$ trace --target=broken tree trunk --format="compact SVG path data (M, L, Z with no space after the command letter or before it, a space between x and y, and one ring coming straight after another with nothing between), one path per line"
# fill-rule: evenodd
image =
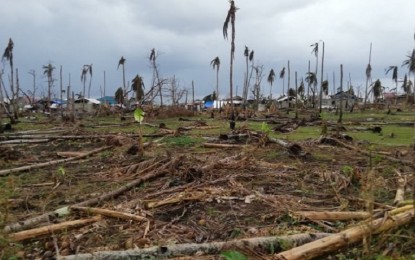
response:
M8 237L12 240L18 242L16 241L21 241L29 239L48 234L52 234L58 231L62 230L66 230L71 228L75 228L81 226L94 222L101 220L101 216L98 215L91 218L86 219L82 219L64 222L50 225L38 228L27 230L15 233L9 234Z
M183 159L180 157L172 160L153 171L144 176L133 181L119 188L118 189L102 195L98 197L94 198L72 205L73 206L89 206L94 205L112 198L114 198L136 186L151 179L162 176L162 175L166 174L168 168L174 166ZM22 221L8 225L3 229L6 233L19 231L36 225L40 223L45 222L51 221L59 216L59 212L66 207L50 212Z
M302 245L280 253L275 256L271 259L283 260L306 259L311 259L339 249L350 244L361 241L364 237L370 234L377 234L395 227L401 226L409 223L414 217L414 211L413 209L389 218L380 218L370 222L370 223L361 224L336 234Z
M202 243L198 244L194 243L184 244L180 244L165 246L156 246L147 248L121 251L106 251L82 254L61 257L62 260L113 259L157 259L169 257L188 255L193 255L197 253L210 254L217 254L225 250L241 248L249 248L253 249L259 247L266 249L273 248L277 248L281 247L281 244L303 244L329 235L325 233L318 233L316 234L300 234L288 236L276 237L259 237L235 240L224 242L218 242Z
M96 153L112 148L111 146L107 146L105 147L99 148L83 154L79 156L70 158L57 160L53 161L45 162L37 164L25 166L9 169L4 170L0 170L0 177L7 176L11 174L17 173L34 169L37 169L67 162L81 159L89 156Z

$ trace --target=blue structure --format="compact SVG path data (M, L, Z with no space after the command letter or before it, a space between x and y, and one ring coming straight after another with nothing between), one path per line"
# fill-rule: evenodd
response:
M115 101L115 97L109 96L106 96L96 99L102 103L100 104L108 104L112 106L113 105L117 104L116 99Z

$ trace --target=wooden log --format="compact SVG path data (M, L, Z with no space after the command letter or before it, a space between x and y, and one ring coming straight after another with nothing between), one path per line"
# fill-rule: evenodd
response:
M297 211L292 213L308 219L315 220L337 221L351 220L356 219L361 220L369 218L372 215L368 212L362 212L364 211L358 212L330 212L326 211L322 212L314 211Z
M365 224L361 224L355 227L350 228L344 231L326 237L280 253L270 259L286 260L302 259L311 259L339 249L345 246L361 241L366 236L370 234L377 234L395 227L405 225L411 222L415 215L413 209L407 211L386 219L384 218L380 218Z
M127 220L132 220L140 222L145 221L147 222L145 229L143 233L143 237L145 237L149 231L150 229L150 220L144 217L138 215L122 212L115 211L106 209L97 208L85 207L73 206L69 209L73 210L85 212L89 214L92 213L110 217L115 218Z
M44 235L48 234L52 234L56 232L65 230L89 224L90 223L95 222L101 220L101 216L95 216L91 218L64 222L62 223L54 224L38 228L23 231L15 233L9 234L8 237L12 240L17 242L20 241L26 240Z
M32 165L25 166L9 169L4 170L0 170L0 177L18 173L29 170L42 168L58 164L60 164L84 158L96 153L112 148L112 146L105 146L85 153L79 156L70 158L57 160L53 161L45 162Z
M128 213L116 211L105 209L88 207L72 206L71 205L70 210L72 210L79 211L90 214L96 214L110 217L115 218L127 220L132 220L140 222L143 221L148 221L148 219L146 218L141 216Z
M259 237L234 240L223 242L218 242L202 243L198 244L194 243L159 246L155 246L146 248L122 251L105 251L65 256L60 257L63 260L76 260L103 259L164 259L168 257L182 256L185 255L205 254L217 254L225 250L231 249L246 248L254 249L258 247L265 248L276 248L281 247L281 244L303 244L328 235L327 233L317 233L313 234L300 234L288 236Z

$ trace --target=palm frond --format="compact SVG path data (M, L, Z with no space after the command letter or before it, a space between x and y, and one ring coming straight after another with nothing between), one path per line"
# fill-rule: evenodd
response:
M285 76L285 68L284 66L280 72L279 77L280 78L284 78Z
M310 53L314 53L314 54L317 58L319 48L318 45L317 41L316 43L315 43L309 46L312 47L313 47L312 52Z
M155 61L156 56L154 47L151 51L149 58L150 61Z
M215 69L219 70L220 64L220 60L218 56L214 58L210 63L212 65L213 69L217 68Z
M228 37L228 29L229 21L232 20L232 22L234 21L235 17L236 9L235 5L234 0L230 0L230 7L227 14L223 27L223 33L224 39L227 39Z
M252 61L254 58L254 52L252 49L249 56L249 61Z
M249 50L247 46L245 46L244 55L246 57L250 56L249 55Z
M118 63L117 70L118 70L120 65L124 65L126 60L123 56L122 56L119 61Z
M369 79L371 76L372 67L371 67L370 63L369 63L366 68L366 71L365 71L367 79Z
M273 83L275 78L275 73L273 69L271 69L268 76L267 80L270 85L272 86Z

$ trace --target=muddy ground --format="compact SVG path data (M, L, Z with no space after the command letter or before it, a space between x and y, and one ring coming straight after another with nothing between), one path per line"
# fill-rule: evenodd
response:
M140 144L137 135L115 133L109 130L97 133L78 125L55 125L52 132L44 130L22 133L17 131L3 135L38 135L32 139L2 138L23 140L48 139L43 143L0 144L0 170L8 169L80 156L61 152L88 152L98 148L109 148L86 157L39 168L1 175L1 204L3 228L63 207L74 205L104 209L141 216L142 221L105 216L88 224L26 239L15 243L9 235L18 231L0 232L2 239L3 257L13 255L26 259L54 259L58 255L63 256L104 251L117 251L175 244L202 243L259 237L279 236L308 233L337 233L354 225L358 220L338 221L312 220L296 215L297 211L365 211L372 208L375 215L396 207L394 201L400 177L404 176L410 184L413 180L413 164L399 162L414 162L415 156L409 147L384 147L368 155L369 145L361 140L348 140L340 138L340 142L324 142L320 139L298 142L301 151L292 152L289 147L268 139L265 134L237 128L230 136L240 135L242 139L232 140L209 135L209 143L233 144L229 147L207 148L200 143L188 147L163 144L159 137L146 138L145 144ZM382 255L392 257L413 255L415 251L413 224L397 228L383 235L373 237L367 249L372 256ZM271 255L296 245L280 245L280 247L232 248L251 259L270 259ZM323 256L330 259L360 258L367 254L359 242ZM70 214L62 217L49 217L48 221L34 224L31 228L93 217L95 213L72 209ZM112 197L86 204L82 203L123 187L135 181L135 184ZM195 255L178 259L224 259L219 252L204 255L200 252ZM192 130L179 133L173 131L170 135L192 135ZM406 199L411 199L411 186L406 185ZM329 132L328 137L339 140L335 133ZM140 145L145 145L144 154L140 154ZM190 126L189 122L183 121L181 126ZM215 126L213 121L207 125Z

